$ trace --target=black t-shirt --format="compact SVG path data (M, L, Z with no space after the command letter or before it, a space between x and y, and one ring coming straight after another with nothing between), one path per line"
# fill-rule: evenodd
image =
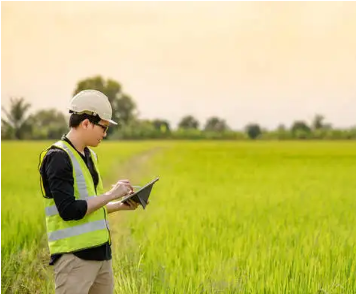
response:
M40 170L43 181L44 192L47 197L53 198L59 213L63 220L67 221L72 220L80 220L85 216L87 209L87 204L86 200L76 200L74 196L74 183L72 163L67 153L61 149L57 148L52 148L47 153L42 163ZM109 242L108 242L103 245L78 251L72 253L83 260L109 260L112 258L111 253L111 248ZM98 174L94 166L89 148L84 149L85 156L81 153L77 151L78 153L86 164L92 176L95 187L96 189L98 182ZM50 265L53 265L61 256L61 254L51 255ZM75 149L73 145L67 137L63 136L62 139L70 144Z

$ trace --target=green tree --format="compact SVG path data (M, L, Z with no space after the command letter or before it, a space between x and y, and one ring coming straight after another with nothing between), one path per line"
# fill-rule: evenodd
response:
M274 132L275 137L273 138L281 140L289 139L291 138L291 134L287 128L284 124L279 124Z
M325 118L324 117L323 115L317 114L316 114L313 120L312 125L312 129L314 130L318 130L324 128L324 123L323 123Z
M199 122L191 115L187 115L182 118L178 125L178 128L183 129L187 129L185 130L192 129L198 129L199 127Z
M248 135L250 139L255 139L259 137L257 136L260 136L262 132L260 126L258 124L252 123L250 124L248 124L245 129L247 134Z
M205 131L220 132L222 132L228 130L229 128L225 121L226 120L221 119L217 117L212 117L207 120L207 121L204 128Z
M287 131L287 127L283 124L279 124L277 127L277 131L280 132L286 132Z
M303 131L307 133L311 132L311 128L303 121L295 121L292 125L291 129L292 133L295 133L297 131Z
M4 127L4 133L2 130L2 135L7 134L12 136L16 139L25 139L26 133L30 132L30 126L27 122L28 117L27 113L31 105L24 100L26 99L22 98L10 98L10 107L8 112L3 106L2 110L4 113L6 118L2 120L2 127Z
M167 120L159 119L154 119L152 122L153 125L156 130L162 133L169 133L170 131L170 125L168 121Z
M112 136L112 139L144 139L153 138L155 133L157 133L157 132L152 124L152 122L148 120L135 120L124 126L122 128L115 131Z
M295 121L292 125L291 130L292 136L298 139L305 139L310 137L311 133L311 128L303 121Z
M32 131L32 139L58 139L64 134L68 131L68 120L63 113L55 109L46 109L44 110L40 110L34 114L29 117L28 121L31 127Z
M78 82L75 90L74 95L83 90L88 89L92 89L100 91L108 97L113 109L113 114L112 119L118 122L121 127L128 124L133 120L136 119L137 114L136 111L136 105L132 98L128 95L122 92L122 87L120 83L114 80L110 79L104 80L99 74L98 76L90 77L85 79ZM109 127L109 136L112 131Z
M136 105L133 100L129 95L125 94L121 94L118 99L114 100L113 103L113 109L115 109L115 118L116 116L120 125L126 125L133 121L137 119L136 106Z

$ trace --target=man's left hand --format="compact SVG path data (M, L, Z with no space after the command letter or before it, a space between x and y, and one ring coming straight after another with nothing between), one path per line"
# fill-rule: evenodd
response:
M134 202L134 201L130 199L128 200L124 203L120 203L119 205L119 209L117 210L136 210L138 206L138 203Z

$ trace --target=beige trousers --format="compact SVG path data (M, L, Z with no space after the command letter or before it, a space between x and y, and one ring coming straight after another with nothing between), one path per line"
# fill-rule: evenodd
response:
M54 266L55 284L55 294L112 294L114 288L112 268L112 260L104 261L94 261L81 259L72 254L64 254L56 262Z

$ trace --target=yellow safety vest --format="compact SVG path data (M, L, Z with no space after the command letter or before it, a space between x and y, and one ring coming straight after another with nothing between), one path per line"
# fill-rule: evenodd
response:
M49 248L51 254L66 253L99 246L109 241L111 243L109 227L107 220L107 210L105 206L84 217L80 220L64 221L60 216L53 198L45 198L45 207L46 223ZM76 200L86 200L99 195L103 194L103 186L98 167L97 157L94 151L90 149L95 168L98 174L99 180L97 187L97 191L95 191L95 186L90 172L80 155L71 145L66 142L61 140L52 145L43 152L40 157L40 167L44 158L50 148L54 146L63 150L69 155L73 167L74 189L74 196ZM43 191L44 189L41 183Z

